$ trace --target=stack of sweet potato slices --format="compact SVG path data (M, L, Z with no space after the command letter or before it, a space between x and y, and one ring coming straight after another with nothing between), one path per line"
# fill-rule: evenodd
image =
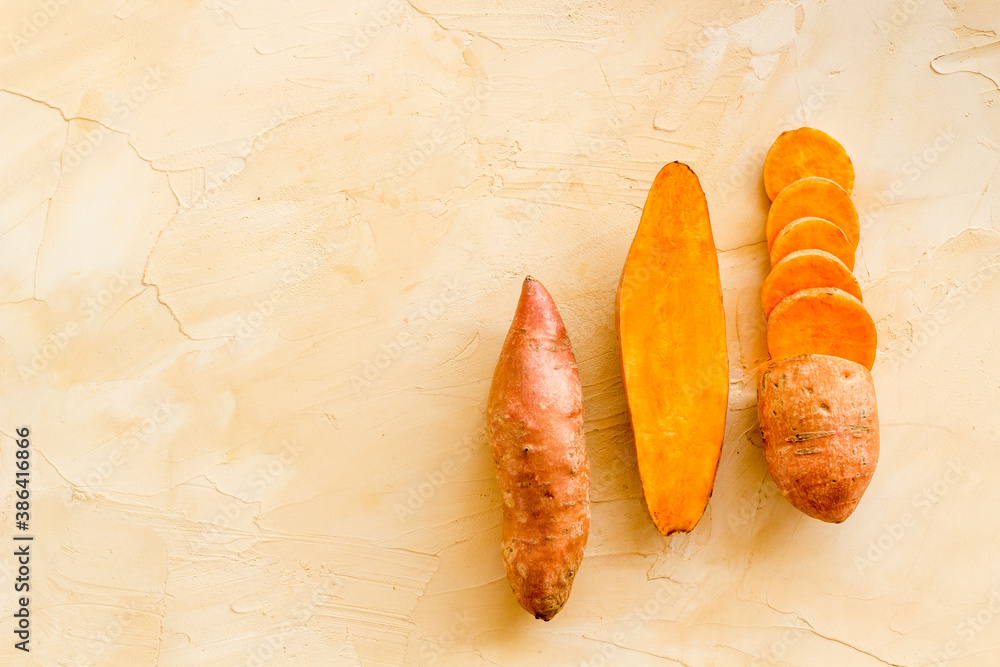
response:
M858 282L852 272L860 236L859 217L850 197L854 181L853 165L844 148L826 133L812 128L803 127L782 133L770 148L764 163L764 185L771 203L766 223L766 235L772 268L763 285L762 304L767 321L767 341L770 357L780 359L805 354L823 354L851 360L872 370L877 344L875 323L863 304Z

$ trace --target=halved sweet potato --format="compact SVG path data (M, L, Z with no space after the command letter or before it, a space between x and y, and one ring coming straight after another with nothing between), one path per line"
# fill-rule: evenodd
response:
M806 177L819 176L835 181L850 195L853 188L854 172L851 160L843 146L829 135L817 129L806 127L784 132L773 143L764 161L763 174L765 189L769 198L773 201L782 190L792 183Z
M796 508L810 516L832 523L841 523L853 512L870 482L879 458L879 428L875 391L870 373L859 364L836 357L820 355L803 355L769 362L758 370L758 409L767 466L777 488Z
M840 289L823 287L802 290L783 299L771 312L767 328L767 342L770 355L774 360L804 354L823 354L848 359L871 369L874 362L877 344L876 328L873 319L859 300Z
M815 249L826 251L839 258L852 272L855 264L855 250L842 230L828 220L818 217L805 217L794 221L785 226L778 234L770 250L770 259L772 267L789 254L800 250Z
M628 252L618 290L616 314L624 386L636 446L638 466L647 506L656 528L664 534L693 529L702 516L713 488L725 430L729 376L720 273L706 199L697 176L686 165L676 162L664 166L652 184L634 240Z
M807 177L793 183L786 187L773 201L769 210L766 222L766 235L769 251L780 232L790 223L804 217L821 217L837 225L844 233L853 248L857 248L860 238L860 227L858 214L848 194L834 181L819 177Z
M766 319L778 304L784 298L804 289L820 287L831 287L840 289L862 301L862 294L857 280L845 264L831 254L820 250L801 250L788 255L774 266L764 282L762 290L762 304Z

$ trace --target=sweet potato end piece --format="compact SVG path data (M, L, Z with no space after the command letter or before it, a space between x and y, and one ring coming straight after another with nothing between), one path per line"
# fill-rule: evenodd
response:
M879 424L874 386L870 373L858 364L841 358L822 355L801 355L767 362L758 371L758 410L767 467L777 488L793 506L809 516L831 523L844 522L857 507L875 472L879 455Z

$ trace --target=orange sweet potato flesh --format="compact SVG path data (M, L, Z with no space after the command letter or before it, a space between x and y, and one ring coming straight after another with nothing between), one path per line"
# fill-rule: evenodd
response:
M879 456L879 426L875 392L872 378L867 369L851 361L825 355L803 355L769 362L758 370L758 410L767 467L779 491L799 510L812 517L831 523L841 523L855 510L875 471Z
M647 506L656 528L665 535L693 529L703 514L713 488L723 440L728 396L728 368L724 317L718 262L706 200L697 176L685 165L676 161L663 167L653 182L623 270L617 296L616 315L624 385L636 446L638 466Z
M783 298L804 289L820 287L831 287L841 289L859 300L863 298L858 281L845 264L829 253L819 250L802 250L790 254L773 267L763 284L762 293L762 304L766 319Z
M859 300L840 289L821 287L801 290L785 298L771 311L767 326L767 344L770 355L774 360L804 354L823 354L851 360L870 370L874 363L877 344L876 327L870 315Z
M819 217L805 217L791 222L778 233L770 250L771 265L774 266L790 253L801 250L816 249L828 252L839 259L853 272L855 264L855 250L841 229L829 221Z
M568 335L553 299L540 282L528 276L523 283L520 299L494 374L487 406L488 438L502 499L502 556L510 586L522 608L548 622L565 604L583 557L590 527L590 474L584 436L582 387Z
M857 211L847 193L836 183L828 179L817 177L807 177L793 183L786 187L773 201L769 210L766 222L766 234L769 251L778 235L787 225L803 217L821 217L838 226L845 234L853 249L857 248L860 238L860 225Z
M810 127L804 127L784 132L775 140L765 158L763 172L765 189L770 200L774 199L784 188L796 181L806 177L817 176L830 179L838 183L849 195L852 191L854 182L854 170L851 160L842 145L825 132Z

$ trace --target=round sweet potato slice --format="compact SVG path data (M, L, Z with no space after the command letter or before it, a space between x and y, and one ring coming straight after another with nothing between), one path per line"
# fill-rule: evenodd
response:
M783 298L805 289L823 287L831 287L840 289L862 301L862 295L858 281L845 264L831 254L820 250L801 250L788 255L774 266L764 282L762 290L762 305L766 318Z
M859 300L841 289L822 287L801 290L782 300L771 312L767 328L767 344L770 355L774 360L804 354L824 354L850 360L860 364L870 370L874 363L877 344L877 334L873 319Z
M780 232L792 222L804 217L821 217L833 223L843 231L853 249L857 248L860 238L860 225L857 211L847 192L832 180L820 177L807 177L795 182L784 188L771 204L766 221L766 235L769 251Z
M769 199L773 201L785 187L803 178L815 176L827 178L836 182L850 195L854 182L854 169L850 158L842 145L825 132L810 127L802 127L797 129L784 132L773 143L764 161L763 174L764 185Z
M816 249L825 251L840 259L852 272L855 264L855 250L841 229L829 221L819 217L805 217L791 222L780 231L775 239L770 251L770 258L772 267L792 252L810 249Z
M820 355L803 355L769 362L758 370L758 410L767 467L777 488L793 506L810 516L827 522L841 523L854 511L874 474L879 456L879 428L875 391L871 374L859 364L835 357Z

